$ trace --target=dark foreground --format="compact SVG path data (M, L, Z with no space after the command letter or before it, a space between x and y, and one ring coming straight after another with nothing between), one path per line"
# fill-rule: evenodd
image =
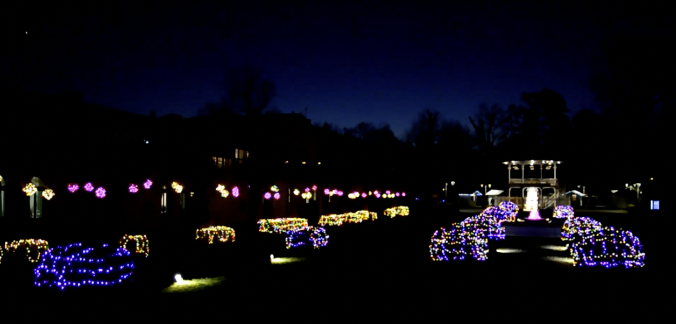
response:
M415 313L418 319L425 317L465 320L488 318L538 321L559 319L563 321L597 318L628 320L662 315L671 291L671 277L668 264L668 244L645 225L634 231L643 238L646 246L646 267L641 269L595 269L575 268L564 262L568 253L551 247L562 246L559 240L533 239L510 239L492 244L488 260L483 262L466 261L446 263L430 262L427 248L433 230L454 219L423 221L410 218L332 229L329 247L321 250L286 250L280 236L262 234L242 235L235 244L225 246L188 244L165 248L157 241L149 259L138 258L133 282L117 288L83 289L62 293L32 287L32 267L0 267L0 285L3 295L3 311L36 307L48 313L37 312L35 316L75 309L136 321L142 316L157 320L185 318L225 321L234 316L250 321L262 318L320 320L309 313L322 313L320 318L328 320L341 315L358 319L365 314L396 320L400 313ZM193 289L189 283L177 288L173 284L173 275L180 272L185 279L224 277L220 283Z

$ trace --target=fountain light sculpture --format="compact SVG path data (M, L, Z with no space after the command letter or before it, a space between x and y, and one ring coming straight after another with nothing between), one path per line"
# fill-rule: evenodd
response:
M530 210L530 214L525 220L536 221L542 220L538 210L538 192L536 187L531 187L527 189L527 194L525 206L524 210Z

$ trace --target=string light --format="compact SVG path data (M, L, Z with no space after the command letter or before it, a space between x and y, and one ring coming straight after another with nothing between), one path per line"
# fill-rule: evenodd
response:
M449 229L443 228L434 232L431 240L430 249L430 256L433 261L444 261L473 259L479 261L484 261L487 259L488 247L487 240L483 231L478 229L469 229L463 226L459 223L454 223Z
M172 182L171 186L175 191L175 192L180 194L183 190L183 186L179 184L176 182Z
M577 240L582 237L590 235L595 232L601 230L603 226L600 222L588 217L575 217L573 218L568 218L563 224L561 237L562 241L566 241L571 242Z
M485 236L490 240L501 240L506 238L505 228L497 218L488 212L485 211L480 214L466 218L459 224L467 230L472 231L478 230L484 232Z
M147 179L144 183L143 185L146 190L150 189L153 183L150 179Z
M286 233L288 230L297 228L308 227L308 220L304 218L279 218L275 219L262 219L257 222L259 226L259 232L276 233Z
M219 242L223 243L230 242L235 242L235 231L233 228L225 226L210 226L196 230L196 240L207 240L209 244L213 244L215 236Z
M572 206L568 205L559 205L555 207L553 217L556 218L569 218L574 217L574 210Z
M51 189L45 189L42 194L42 198L43 197L47 200L51 200L54 196L55 194L53 190Z
M518 213L519 209L518 205L513 202L509 201L504 201L499 204L499 209L504 212L503 216L505 221L513 222L516 220L516 216Z
M97 198L99 198L103 199L106 195L106 191L103 187L99 187L96 191L95 194Z
M79 185L77 184L69 184L67 188L71 193L73 193L77 191L78 189L79 191Z
M571 245L570 249L573 260L575 266L585 266L589 267L598 266L602 266L608 268L623 266L626 268L636 268L645 266L645 256L639 238L629 231L621 230L610 227L602 227L604 228L594 230L589 234L583 235L579 241L574 241Z
M377 220L377 213L366 210L363 210L355 212L340 214L322 215L318 223L321 226L341 226L345 223L353 223L351 224L361 223L370 219L373 220Z
M37 188L32 184L34 183L28 183L22 190L27 196L31 196L37 192Z
M397 206L395 207L389 208L384 211L385 216L390 216L388 217L392 218L396 216L409 216L409 207L405 206Z
M134 268L134 264L129 251L121 247L115 248L104 244L102 248L83 247L81 243L74 243L65 247L59 246L50 249L44 254L41 262L35 269L35 285L59 288L63 290L70 287L93 286L110 286L122 283L132 275Z
M236 186L232 188L232 196L235 198L239 197L240 193L238 187Z
M300 247L306 245L306 243L311 243L314 249L318 249L324 247L328 244L329 235L327 235L325 228L321 227L308 226L299 228L291 229L286 232L286 247L287 249Z
M92 192L94 189L94 187L91 182L89 182L84 185L84 189L88 192Z
M139 189L138 190L138 185L134 184L131 184L128 189L129 189L130 194L131 193L137 193Z
M15 252L19 249L24 249L29 262L34 263L39 262L42 254L50 248L47 241L40 239L22 239L20 240L16 240L9 243L5 242L5 249L9 252ZM1 251L0 254L0 261L2 257Z
M125 234L119 241L120 247L128 251L127 247L129 243L134 242L135 244L135 253L140 254L144 254L147 259L149 252L149 242L146 235L133 235Z

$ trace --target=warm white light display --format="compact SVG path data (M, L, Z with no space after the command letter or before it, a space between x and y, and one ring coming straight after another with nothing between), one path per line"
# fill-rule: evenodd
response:
M37 188L31 183L29 183L23 188L23 192L28 196L31 196L37 192Z
M51 189L45 189L47 190L43 191L42 196L43 197L47 200L51 200L54 196L55 194L53 190Z
M304 218L278 218L276 219L262 219L257 222L259 226L259 232L276 233L285 233L289 230L297 228L305 227L309 226L308 220Z
M235 231L233 228L225 226L211 226L204 228L198 229L196 232L196 240L204 240L208 241L208 244L213 244L215 238L217 238L217 241L222 243L231 242L235 242Z
M181 193L183 190L183 186L182 186L176 182L172 182L171 186L175 191L177 193Z
M318 224L321 226L341 226L346 223L361 223L370 219L373 220L377 220L377 213L366 210L362 210L356 212L340 214L323 215L321 216Z
M29 262L34 263L39 262L42 254L49 249L49 245L47 241L40 239L23 239L19 240L15 240L10 243L5 242L5 249L9 252L14 252L18 250L24 250L26 253ZM0 262L1 260L2 254L0 254Z
M409 214L409 207L405 206L398 206L390 208L389 208L384 211L385 216L392 218L396 216L408 216Z
M149 252L149 242L146 235L133 235L125 234L119 241L120 247L130 252L130 253L143 254L148 258ZM134 251L129 251L128 246L130 242L134 242L135 246Z
M298 189L294 189L293 194L297 196L298 194L299 196L300 192Z

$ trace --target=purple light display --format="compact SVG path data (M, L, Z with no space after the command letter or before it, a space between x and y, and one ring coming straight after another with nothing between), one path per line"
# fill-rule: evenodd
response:
M236 198L238 197L240 193L239 192L238 186L237 188L236 186L232 188L232 196Z
M134 268L134 264L130 252L121 247L110 247L106 244L99 248L83 247L81 243L74 243L65 247L59 246L50 249L41 257L41 263L34 269L35 279L34 284L39 287L48 287L63 289L74 287L89 286L110 286L122 283L132 275Z
M275 198L273 199L279 200L281 196L280 196L279 192L276 192L273 197Z
M265 200L266 199L270 199L271 198L271 194L268 192L267 191L264 195Z
M94 187L91 182L89 182L84 185L84 189L88 192L92 192L94 189Z
M406 193L404 192L402 192L402 196L405 197L406 195Z
M400 193L398 192L394 194L396 195L394 196L399 197L400 195Z
M79 185L77 184L69 184L68 186L68 190L72 193L77 192L75 191L79 190Z
M97 198L101 198L101 199L105 197L106 195L106 191L103 187L99 187L96 191L95 193Z
M150 179L147 179L145 183L143 185L145 189L150 189L153 183Z
M305 191L306 193L310 191L310 188L305 188Z
M362 195L362 198L366 198L367 196L367 194L366 193L362 193L361 197Z
M139 190L137 185L135 184L131 184L129 187L129 192L132 193L137 193L138 191Z
M324 189L324 193L325 195L329 195L330 194L330 190L328 189Z

